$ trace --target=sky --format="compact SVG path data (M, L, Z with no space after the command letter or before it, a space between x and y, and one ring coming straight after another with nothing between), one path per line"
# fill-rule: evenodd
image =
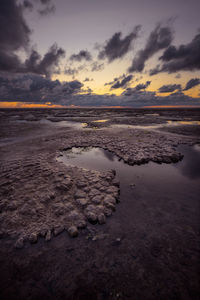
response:
M24 107L101 106L130 106L130 107L187 105L200 106L200 25L199 18L200 4L199 0L74 0L0 0L0 107Z

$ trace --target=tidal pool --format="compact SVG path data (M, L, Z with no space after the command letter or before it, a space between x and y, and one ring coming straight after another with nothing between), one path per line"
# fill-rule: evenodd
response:
M92 147L84 148L73 148L62 153L64 154L57 159L67 165L71 165L83 168L101 171L105 171L111 169L115 169L117 176L120 181L121 196L121 200L130 202L130 199L137 202L139 199L144 202L154 198L155 204L157 200L159 204L164 198L166 201L179 202L180 198L189 203L193 197L195 202L198 200L200 192L200 147L197 145L192 147L186 146L180 146L179 151L184 154L183 160L177 163L169 164L158 164L151 162L140 166L136 165L132 166L126 164L115 155L109 151L99 148Z
M199 218L200 205L199 201L200 189L200 146L195 146L191 147L187 146L180 146L179 151L184 154L183 160L177 163L171 164L158 164L151 162L140 166L136 165L132 166L126 164L111 152L98 148L76 148L63 152L63 155L57 159L67 165L71 165L84 168L102 171L115 168L117 177L120 181L120 202L117 206L113 217L109 219L107 224L103 225L106 234L110 234L116 238L122 239L126 238L126 251L132 247L138 248L141 242L143 243L142 250L147 249L152 245L153 241L159 241L159 247L166 247L166 243L173 248L181 244L187 252L187 240L192 239L196 240L200 225ZM157 249L157 244L154 249Z

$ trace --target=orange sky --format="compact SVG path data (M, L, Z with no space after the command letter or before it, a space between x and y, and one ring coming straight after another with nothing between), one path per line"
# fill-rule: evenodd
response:
M0 102L0 108L82 108L79 106L72 105L68 106L58 105L53 105L49 103L47 104L36 104L32 103L16 102ZM186 107L191 108L196 108L200 106L190 105L161 105L159 106L145 106L140 108L182 108ZM129 106L102 106L99 108L130 108ZM132 108L134 107L130 107Z
M24 102L0 102L0 108L62 108L66 106L58 105L52 105L51 103L43 104L26 103Z

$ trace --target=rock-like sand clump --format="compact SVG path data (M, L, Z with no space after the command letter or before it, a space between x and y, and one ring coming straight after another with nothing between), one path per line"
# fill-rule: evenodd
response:
M115 171L109 171L105 173L68 166L56 160L61 151L77 147L99 147L111 152L130 165L147 163L151 161L158 163L173 163L182 159L183 155L177 150L177 146L181 143L193 144L199 141L199 137L192 137L164 132L133 129L118 129L106 128L99 130L88 129L78 130L68 127L56 127L52 125L29 120L25 124L15 122L11 112L11 116L1 113L1 135L2 139L0 145L1 164L0 187L0 238L10 237L14 239L16 248L22 248L26 241L36 243L39 236L45 238L47 242L65 230L72 237L76 237L81 229L87 227L88 222L104 224L107 217L111 216L119 199L119 183L116 179ZM21 111L21 116L28 116ZM42 118L38 114L37 120Z
M6 172L0 183L3 197L0 205L1 215L0 213L1 225L1 237L9 235L17 239L15 247L22 248L25 242L36 243L39 236L43 237L48 241L55 236L66 230L72 238L78 236L79 230L87 227L87 222L104 224L107 217L111 216L119 199L119 183L115 178L115 171L109 171L105 173L100 173L96 171L82 169L74 167L66 167L58 163L58 168L54 170L36 163L29 168L31 163L26 162L23 166L17 165L10 175Z

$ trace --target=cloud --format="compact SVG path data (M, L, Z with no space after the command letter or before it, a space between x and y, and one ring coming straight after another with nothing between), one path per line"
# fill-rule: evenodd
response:
M25 71L34 73L44 75L49 78L54 71L55 71L56 67L58 67L60 59L64 57L65 53L63 49L58 47L56 43L50 47L49 51L45 54L43 58L41 60L41 57L36 50L32 50L32 52L30 56L25 62Z
M1 0L0 3L0 29L1 27L0 34L0 48L2 52L4 52L10 56L11 52L14 51L18 50L22 48L27 48L27 47L29 43L29 36L31 32L23 16L23 7L19 5L17 5L16 1L12 0Z
M152 101L156 99L157 97L155 92L142 90L137 90L134 88L127 88L122 94L122 96L128 97L132 99L133 103L135 101L139 101L141 102L140 106L144 105L145 101Z
M76 80L61 83L59 80L51 80L42 76L34 74L16 74L4 73L0 72L0 85L1 101L16 101L34 103L43 103L50 102L53 104L69 105L94 106L125 106L138 107L156 105L200 105L200 99L195 99L183 94L181 91L176 92L168 96L157 96L155 92L127 88L120 96L104 94L105 95L99 95L93 94L89 88L83 89L83 85L80 81Z
M105 83L104 86L111 85L112 85L118 81L123 79L127 76L124 74L118 77L115 77L112 81L108 82Z
M48 4L52 1L50 0L37 0L40 2L44 5Z
M153 67L155 68L149 70L149 75L152 76L158 74L160 71L160 65L156 65L156 67Z
M30 35L31 31L26 23L25 19L23 17L23 8L21 5L17 5L15 0L0 0L0 29L1 27L0 34L0 70L5 71L12 71L12 70L16 71L22 68L22 64L18 56L16 55L15 51L21 50L25 50L29 47Z
M23 65L18 56L11 51L9 51L7 52L1 49L0 50L0 70L3 71L7 71L18 72L23 69Z
M52 80L39 75L29 74L15 74L11 76L10 74L4 75L6 74L0 74L1 97L1 101L13 101L14 98L16 100L14 101L34 102L36 103L41 102L43 103L51 99L55 103L59 103L63 98L66 99L71 96L80 92L83 86L83 85L80 81L76 80L61 83L59 80Z
M123 74L121 76L117 77L115 77L112 81L108 82L105 83L104 86L116 84L117 81L121 81L120 82L125 79L127 75ZM132 77L133 79L133 76ZM128 78L129 80L129 77Z
M91 72L93 72L102 71L104 68L104 64L103 63L101 64L97 62L93 62L91 65Z
M23 7L26 9L32 10L34 6L33 6L32 2L28 0L24 0L23 3Z
M180 92L181 88L181 85L179 84L171 84L167 85L164 85L157 90L161 93L168 93L176 91L174 90L179 90Z
M186 83L186 85L184 89L184 91L188 90L200 84L200 79L198 78L194 78L190 80Z
M146 83L144 84L139 84L134 88L137 90L142 90L147 88L151 83L151 81L146 81Z
M137 25L131 33L123 38L121 38L122 33L120 32L115 33L106 43L102 50L99 52L98 57L99 59L103 59L107 58L110 63L116 59L121 58L131 49L131 45L134 40L138 37L138 33L141 27L140 25Z
M11 51L6 54L5 53L4 51L0 50L0 70L3 71L11 72L16 73L34 73L44 75L47 77L51 76L53 72L57 72L58 74L59 68L59 63L61 58L65 56L65 51L61 48L60 48L55 44L53 44L43 58L42 59L40 55L36 50L32 50L30 56L24 61L26 62L21 62L21 61L18 56Z
M116 83L111 86L111 89L123 88L124 87L128 84L127 83L131 81L133 77L132 75L129 75L125 77L120 81L116 81Z
M74 76L78 74L79 72L78 68L74 68L69 67L65 68L64 72L67 76L68 75Z
M83 70L88 71L84 63L83 65L81 65L76 68L72 68L68 66L65 67L64 72L67 76L68 75L74 76L79 74L79 72Z
M159 59L163 64L160 66L152 70L150 70L150 75L154 75L159 73L161 72L165 72L172 73L180 71L187 71L200 70L200 34L197 34L190 43L176 47L172 45L167 48Z
M171 28L169 27L162 27L161 25L157 25L156 27L151 33L148 39L144 49L141 50L137 52L136 57L133 59L131 67L129 68L129 72L141 72L143 71L145 66L145 62L156 53L162 49L167 48L171 43L173 38L173 34Z
M49 0L24 0L22 6L23 4L23 8L31 10L33 10L34 6L35 6L36 2L41 5L41 9L40 7L37 11L41 16L45 16L47 15L55 12L55 5L51 3L53 1Z
M59 63L60 59L64 56L65 52L62 48L59 48L56 44L52 45L48 52L42 58L36 50L32 50L30 56L23 63L15 51L23 50L27 53L30 46L30 37L31 31L28 26L23 16L24 6L29 6L30 8L31 2L29 1L24 1L23 5L17 4L17 1L11 0L0 0L0 28L4 30L0 30L0 71L13 72L23 73L30 72L47 76L47 77L51 76L52 72L58 68ZM50 0L40 0L43 5L50 3Z
M128 88L123 92L121 96L120 95L122 105L133 106L133 107L152 106L167 105L171 106L172 105L200 105L200 99L198 98L193 98L189 96L185 95L184 95L182 91L180 91L173 93L168 96L157 96L155 92L148 91L144 91Z
M85 50L81 50L78 54L74 54L70 56L70 60L80 62L83 60L90 61L92 60L92 56L89 51Z
M86 77L83 81L85 82L94 81L94 80L95 79L91 78Z
M42 16L46 16L47 15L55 12L55 6L53 5L49 5L44 8L39 10L38 9L38 13Z
M148 94L149 95L155 95L155 92L148 92L144 91L151 83L151 81L146 81L146 83L144 84L139 84L137 85L133 88L127 88L123 93L122 91L122 95L126 96L137 95L137 96L140 95Z

